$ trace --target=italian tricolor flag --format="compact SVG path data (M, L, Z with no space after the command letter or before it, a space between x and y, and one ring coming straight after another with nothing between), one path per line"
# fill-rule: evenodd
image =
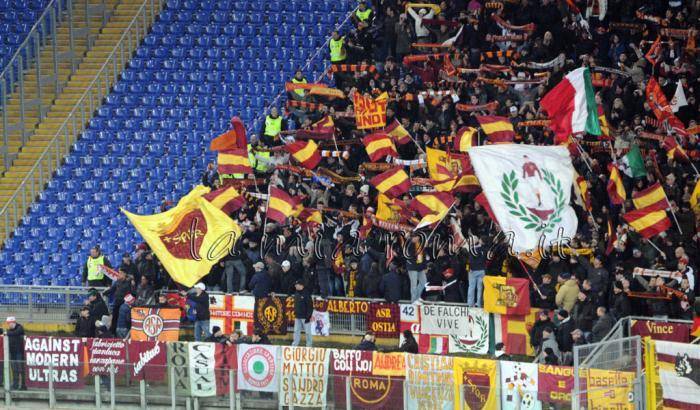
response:
M567 74L562 81L545 95L541 101L540 105L547 113L551 119L550 128L556 133L556 141L566 141L570 135L585 132L589 134L598 136L602 134L597 114L597 107L589 70L585 67L581 67Z

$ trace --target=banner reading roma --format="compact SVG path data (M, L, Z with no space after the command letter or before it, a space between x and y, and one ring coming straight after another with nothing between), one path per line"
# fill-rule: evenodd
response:
M83 343L81 338L64 338L37 336L26 336L24 342L26 366L26 387L31 388L48 388L50 378L52 378L54 388L63 389L81 389L84 385L84 379L81 375L81 359L83 355Z
M256 299L255 310L255 327L263 330L266 334L281 335L286 335L288 324L287 319L287 315L285 315L285 305L282 299L278 297L266 297Z
M131 317L132 323L130 333L131 340L138 341L177 341L179 338L179 332L181 312L179 308L159 308L135 307L131 309Z
M128 346L128 358L131 370L131 377L135 380L160 381L165 380L167 365L167 346L165 342L153 341L138 341L130 340Z
M365 96L358 92L354 92L353 100L356 122L356 128L362 130L362 129L381 128L386 127L386 110L388 99L388 94L385 92L380 95L375 99Z
M369 313L367 316L367 324L368 330L374 332L377 337L384 337L389 338L398 337L399 331L399 305L388 303L371 303Z
M284 346L281 350L282 361L281 366L279 398L280 406L309 407L321 407L325 408L330 356L328 349Z
M404 390L405 408L410 410L441 409L447 410L454 408L453 368L453 357L447 356L412 354L406 354L406 386Z
M655 340L674 341L672 342L688 343L690 340L690 336L691 324L680 323L659 321L639 320L632 320L631 332L633 336L639 335L643 337L648 336Z
M126 342L121 339L111 339L87 338L86 354L88 358L87 363L88 367L86 373L94 375L109 375L111 367L116 374L124 374L126 369Z
M540 364L538 367L538 399L543 402L548 403L571 404L571 395L574 385L573 367L563 366L544 365Z
M468 358L462 358L458 357L454 358L453 379L455 400L462 400L462 403L456 402L454 408L459 408L479 410L484 409L498 408L498 395L497 362L493 360Z

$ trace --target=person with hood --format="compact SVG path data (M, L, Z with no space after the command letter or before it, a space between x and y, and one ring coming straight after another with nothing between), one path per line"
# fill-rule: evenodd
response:
M221 343L225 344L228 340L228 339L219 326L213 326L212 329L212 333L206 340L206 342Z
M129 331L131 326L131 308L136 300L134 296L130 294L126 294L124 298L124 303L120 306L119 311L116 327L116 337L124 339L129 335Z
M612 297L610 314L615 318L620 319L631 315L632 311L630 300L628 295L624 291L622 282L616 280L613 285L612 292Z
M193 305L195 310L194 333L195 341L202 341L207 339L210 335L210 321L209 296L206 291L206 287L202 282L199 282L191 289L190 293L181 292L182 296L187 296L187 302Z
M306 347L312 347L311 318L313 314L313 302L311 294L306 289L304 281L299 279L295 282L294 305L295 318L294 327L294 333L292 346L299 346L301 339L301 331L304 330L306 337Z
M80 311L79 316L76 322L76 327L74 333L76 337L95 337L95 321L90 319L90 310L88 306L83 306Z
M25 369L24 370L25 356L24 344L25 332L23 326L16 322L15 316L10 316L5 320L8 327L6 331L9 347L9 358L12 371L12 390L26 390Z
M355 347L355 350L366 351L376 351L377 347L375 343L376 342L376 338L373 332L369 331L364 334L362 341Z
M598 318L592 328L592 334L591 339L593 343L601 342L605 337L612 329L615 324L614 320L605 307L599 306L596 311L597 316Z
M541 352L543 353L547 351L547 349L551 349L553 354L557 359L558 364L561 360L561 354L557 343L554 335L554 331L552 327L546 327L542 333L542 339ZM539 363L546 363L545 359L546 355L541 353Z
M551 320L549 316L549 311L543 310L538 313L537 318L531 329L530 334L530 342L534 350L538 351L541 345L542 341L542 333L545 328L549 327L554 328L555 326Z
M571 312L577 300L579 289L576 279L572 277L570 273L564 272L559 275L559 282L561 285L556 295L555 300L557 306Z
M292 264L289 260L284 260L281 265L280 291L285 294L293 294L295 290L295 285L296 281L302 278L300 270L296 264Z
M568 312L561 308L557 313L557 317L559 322L559 325L556 331L556 340L562 354L571 353L573 348L573 341L571 334L576 327L574 322Z

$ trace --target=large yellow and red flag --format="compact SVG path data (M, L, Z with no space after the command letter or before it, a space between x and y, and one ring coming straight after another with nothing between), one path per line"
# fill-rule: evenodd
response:
M267 216L268 218L281 224L285 222L287 218L295 214L299 214L302 210L297 208L298 201L281 189L276 187L270 187L267 211Z
M369 182L381 193L391 197L398 197L410 190L411 184L409 177L401 167L396 167L373 177Z
M485 134L486 134L490 143L511 143L515 137L515 134L513 126L509 119L505 117L495 116L477 116L476 118Z
M473 146L477 145L475 140L476 134L476 129L472 127L463 127L458 130L456 137L454 139L454 147L455 151L462 152L466 152Z
M215 190L203 195L203 197L216 207L226 213L229 214L238 210L245 204L245 197L238 192L235 188L230 186L228 187Z
M507 278L503 276L486 276L483 278L484 298L484 308L486 312L499 314L512 315L524 315L528 314L530 310L529 280L521 278Z
M174 281L189 287L193 286L199 279L208 274L214 264L228 253L235 242L241 237L242 231L236 222L202 196L210 190L205 186L197 186L179 201L177 205L165 212L152 215L137 215L121 209L147 243Z
M248 153L246 148L235 148L229 150L219 151L217 162L219 174L252 174L253 172L249 159Z
M386 126L386 109L388 101L388 94L385 92L380 95L375 99L365 96L358 92L355 92L353 98L356 123L356 128L361 130L363 129L382 128Z
M210 151L223 151L238 148L245 148L247 145L247 140L245 126L238 116L231 119L231 129L215 138L210 142Z
M636 209L641 209L651 207L656 209L663 210L670 208L666 195L660 183L657 182L642 191L632 193L632 200Z
M624 187L621 175L618 168L614 165L610 163L609 167L610 177L607 186L607 190L610 200L614 205L619 205L625 202L626 196L626 191Z
M411 138L408 132L401 124L398 120L395 119L382 131L392 137L395 142L399 145L403 145L411 142Z
M454 196L445 192L437 192L435 193L429 193L418 195L413 199L409 205L409 207L419 213L422 218L415 229L420 229L424 227L432 225L441 221L447 214L455 202Z
M664 209L658 209L653 206L645 208L639 209L628 212L623 215L623 219L637 232L643 237L648 239L658 234L667 230L671 227L671 222Z
M297 161L304 167L308 169L314 169L319 163L321 159L317 144L312 139L307 141L296 141L285 146L288 151L296 161Z

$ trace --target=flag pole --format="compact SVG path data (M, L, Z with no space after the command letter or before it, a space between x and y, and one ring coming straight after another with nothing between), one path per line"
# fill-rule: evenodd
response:
M664 259L666 259L665 254L651 239L648 239L647 242L653 246L651 247L653 247L661 254Z
M410 133L406 133L420 151L427 157L427 154L417 142Z
M516 258L518 261L521 267L525 272L533 285L535 289L540 296L540 297L544 297L544 296L541 292L538 286L530 274L528 269L526 268L524 264L520 258L516 256Z
M672 136L672 137L674 141L675 142L685 158L687 159L694 171L695 171L696 175L700 177L700 173L693 163L691 159L687 154L680 144L679 145L676 139L675 135Z
M262 228L263 230L262 243L265 243L267 233L266 230L270 200L270 181L268 181L267 199L265 211L265 215L263 224ZM261 258L264 258L265 255L263 254L265 246L264 247L261 243L260 253L261 251Z

